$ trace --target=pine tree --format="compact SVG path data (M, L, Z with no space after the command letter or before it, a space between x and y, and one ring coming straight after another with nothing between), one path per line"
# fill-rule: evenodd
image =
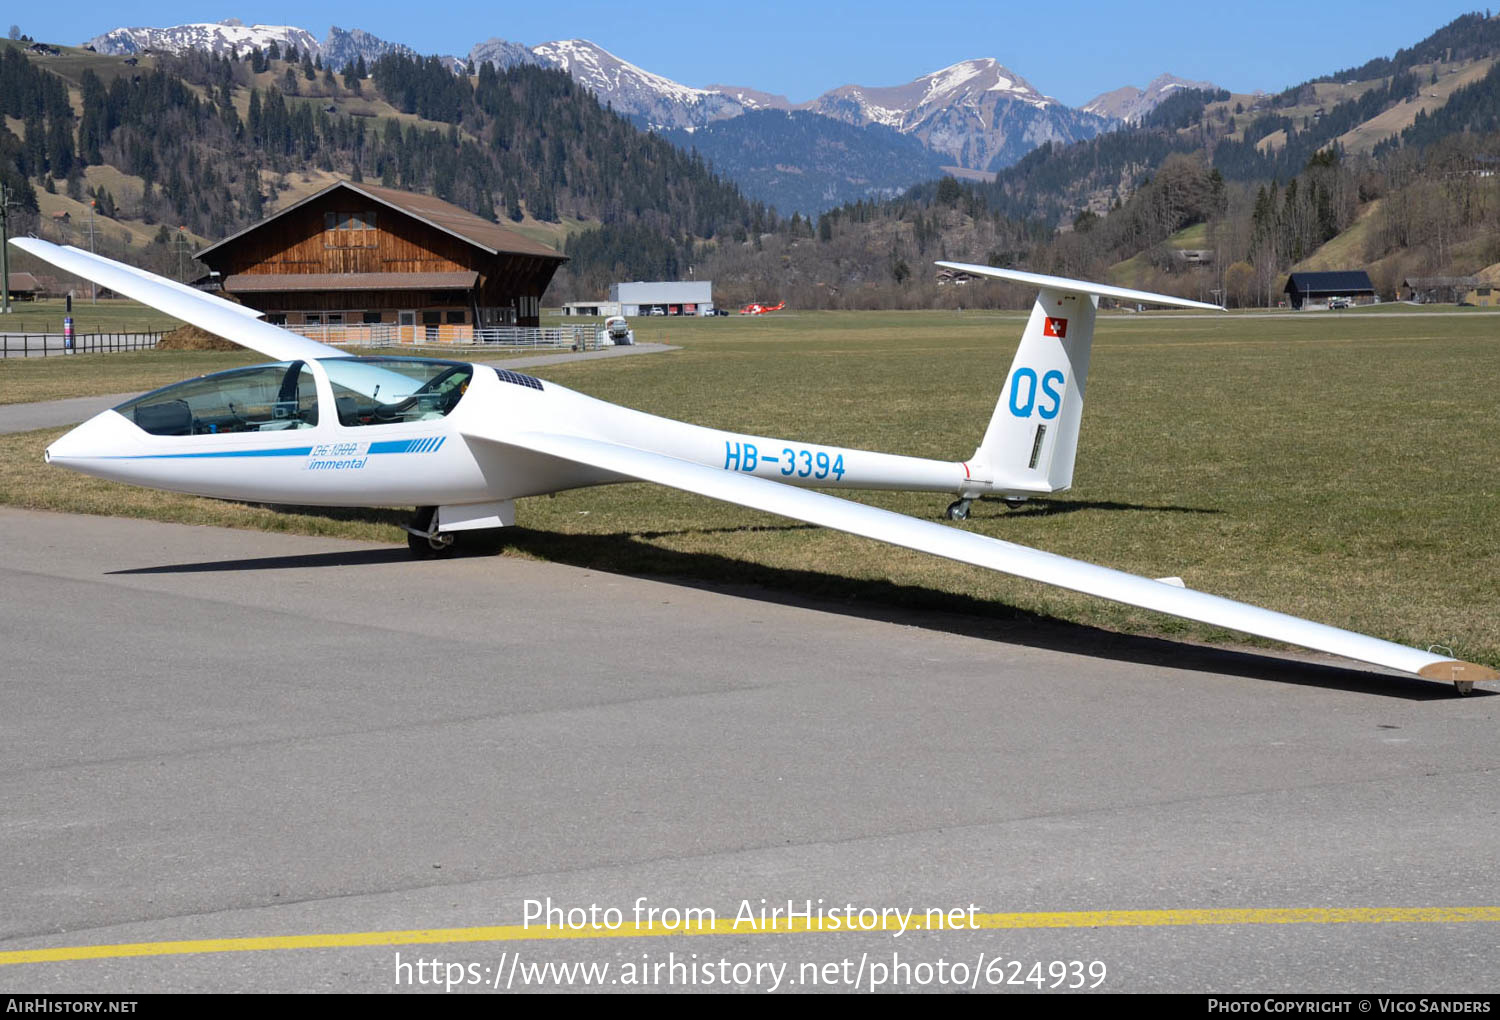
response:
M252 89L250 94L248 112L248 122L247 126L252 144L258 143L261 137L262 119L262 107L259 90Z
M242 212L245 218L255 220L262 218L264 211L259 172L252 166L246 174L242 191L241 206Z

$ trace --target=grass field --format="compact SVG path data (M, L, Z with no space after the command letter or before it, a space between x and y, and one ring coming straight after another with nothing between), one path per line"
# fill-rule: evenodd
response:
M1492 316L1105 316L1098 327L1074 491L1013 511L985 501L962 527L1149 576L1180 575L1188 585L1414 645L1447 644L1458 657L1500 666L1499 443L1491 421L1493 380L1500 378L1500 321ZM1016 313L806 313L645 324L639 339L682 344L680 352L547 368L538 375L606 399L720 428L951 459L970 455L990 415L1021 327ZM1221 632L656 487L628 484L521 502L509 552L616 570L718 582L743 582L834 599L1004 617L1027 611L1119 630L1239 642ZM41 450L61 429L0 438L0 503L400 541L403 511L282 512L110 485L42 465ZM861 500L930 519L940 516L948 496L869 492ZM191 373L164 364L160 383Z
M73 303L72 314L76 333L117 332L163 332L177 328L182 322L144 305L127 299L102 299L95 303L89 300L88 284L84 283ZM32 301L12 301L11 314L0 316L0 333L62 333L64 316L69 315L63 298L49 298Z
M142 392L179 380L242 365L266 361L264 357L249 351L222 352L145 350L141 351L63 356L56 352L47 357L14 358L0 359L0 404L20 403L131 392Z

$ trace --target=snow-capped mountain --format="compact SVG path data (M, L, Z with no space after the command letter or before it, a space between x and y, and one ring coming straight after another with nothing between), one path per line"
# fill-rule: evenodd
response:
M1099 95L1081 107L1083 111L1132 123L1137 122L1175 92L1184 89L1218 90L1219 86L1206 82L1190 81L1178 78L1170 74L1162 74L1151 81L1144 90L1134 86L1126 86Z
M651 127L672 128L694 128L718 120L737 116L754 106L717 91L690 87L647 71L616 56L588 40L575 39L541 43L531 49L541 65L563 70L619 113L635 116Z
M443 57L449 68L469 72L488 61L501 70L528 62L563 70L617 111L651 128L691 130L757 110L804 110L860 127L873 123L914 137L955 165L990 172L1011 164L1045 141L1069 142L1090 137L1117 124L1107 105L1081 112L1044 95L1019 75L990 58L966 60L902 85L879 87L848 85L831 91L810 102L794 106L783 96L741 86L691 87L638 67L583 38L546 42L530 48L496 37L473 46L466 61ZM367 65L386 52L414 53L407 45L385 41L359 29L332 28L321 45L307 30L291 26L246 26L233 19L224 22L183 25L167 28L120 28L89 41L100 52L121 54L150 49L178 52L192 48L224 53L288 44L320 56L336 70L363 55ZM1123 109L1151 108L1175 88L1198 85L1164 76Z
M543 43L530 49L541 64L563 70L619 112L633 116L654 128L691 130L759 109L804 110L859 126L877 124L913 136L963 167L987 171L1005 167L1045 141L1067 142L1091 137L1115 123L1109 118L1077 111L1039 92L1023 78L989 58L965 61L902 85L887 87L846 86L795 107L783 96L740 86L690 87L638 67L583 39Z
M708 91L720 93L744 106L746 110L765 109L792 110L792 105L786 96L738 86L711 84L705 87Z
M215 23L196 23L163 28L140 27L118 28L85 42L103 54L124 55L150 50L175 53L196 49L222 55L243 54L253 49L267 49L274 42L283 53L289 45L322 59L327 66L339 71L362 56L368 65L389 52L417 56L416 51L404 44L387 41L361 29L343 29L333 25L321 43L307 30L294 26L245 25L236 18ZM465 69L465 62L455 57L445 56L439 59L457 73Z
M527 46L495 37L473 46L468 55L468 65L474 73L485 63L493 64L497 70L503 71L516 66L539 63L537 58Z
M963 61L899 86L877 87L850 85L829 91L801 108L855 124L877 123L920 138L928 147L951 156L954 162L966 168L989 171L1008 165L1039 145L1049 141L1070 142L1093 136L1113 125L1109 118L1076 110L1040 93L1031 84L990 57Z
M98 52L117 55L128 55L150 50L178 53L191 49L198 49L224 55L269 47L273 41L283 50L290 44L301 51L322 52L319 42L307 30L293 26L245 25L236 18L215 23L194 23L165 28L137 27L121 27L86 41Z

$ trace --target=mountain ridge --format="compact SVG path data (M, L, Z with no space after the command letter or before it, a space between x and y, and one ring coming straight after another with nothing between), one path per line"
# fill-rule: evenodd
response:
M1221 87L1210 82L1185 80L1169 73L1164 73L1151 80L1145 89L1128 85L1100 94L1078 108L1083 111L1113 118L1129 123L1139 123L1142 118L1151 112L1175 91L1186 89L1194 89L1217 92Z
M785 96L749 86L690 86L647 70L584 38L556 40L528 46L494 36L471 47L465 58L443 57L445 64L471 74L487 61L500 70L533 63L565 70L604 102L648 129L689 131L757 109L805 110L856 126L879 124L913 136L960 167L988 172L1009 164L1043 141L1075 141L1111 127L1116 118L1068 106L1036 90L1026 79L991 57L965 59L902 84L875 86L851 84L836 87L805 103L793 104ZM258 47L294 45L340 70L360 56L368 64L388 52L416 55L406 44L386 41L363 30L332 27L322 41L297 26L251 25L230 19L160 28L122 26L88 40L98 52L122 55L156 49L176 53L191 48L222 54Z

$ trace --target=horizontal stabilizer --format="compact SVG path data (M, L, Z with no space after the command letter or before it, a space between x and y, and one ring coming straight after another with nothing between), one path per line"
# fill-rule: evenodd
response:
M1223 307L1218 305L1109 285L989 266L940 261L936 265L971 275L994 278L1057 292L1101 296L1127 302L1206 310L1223 311Z

